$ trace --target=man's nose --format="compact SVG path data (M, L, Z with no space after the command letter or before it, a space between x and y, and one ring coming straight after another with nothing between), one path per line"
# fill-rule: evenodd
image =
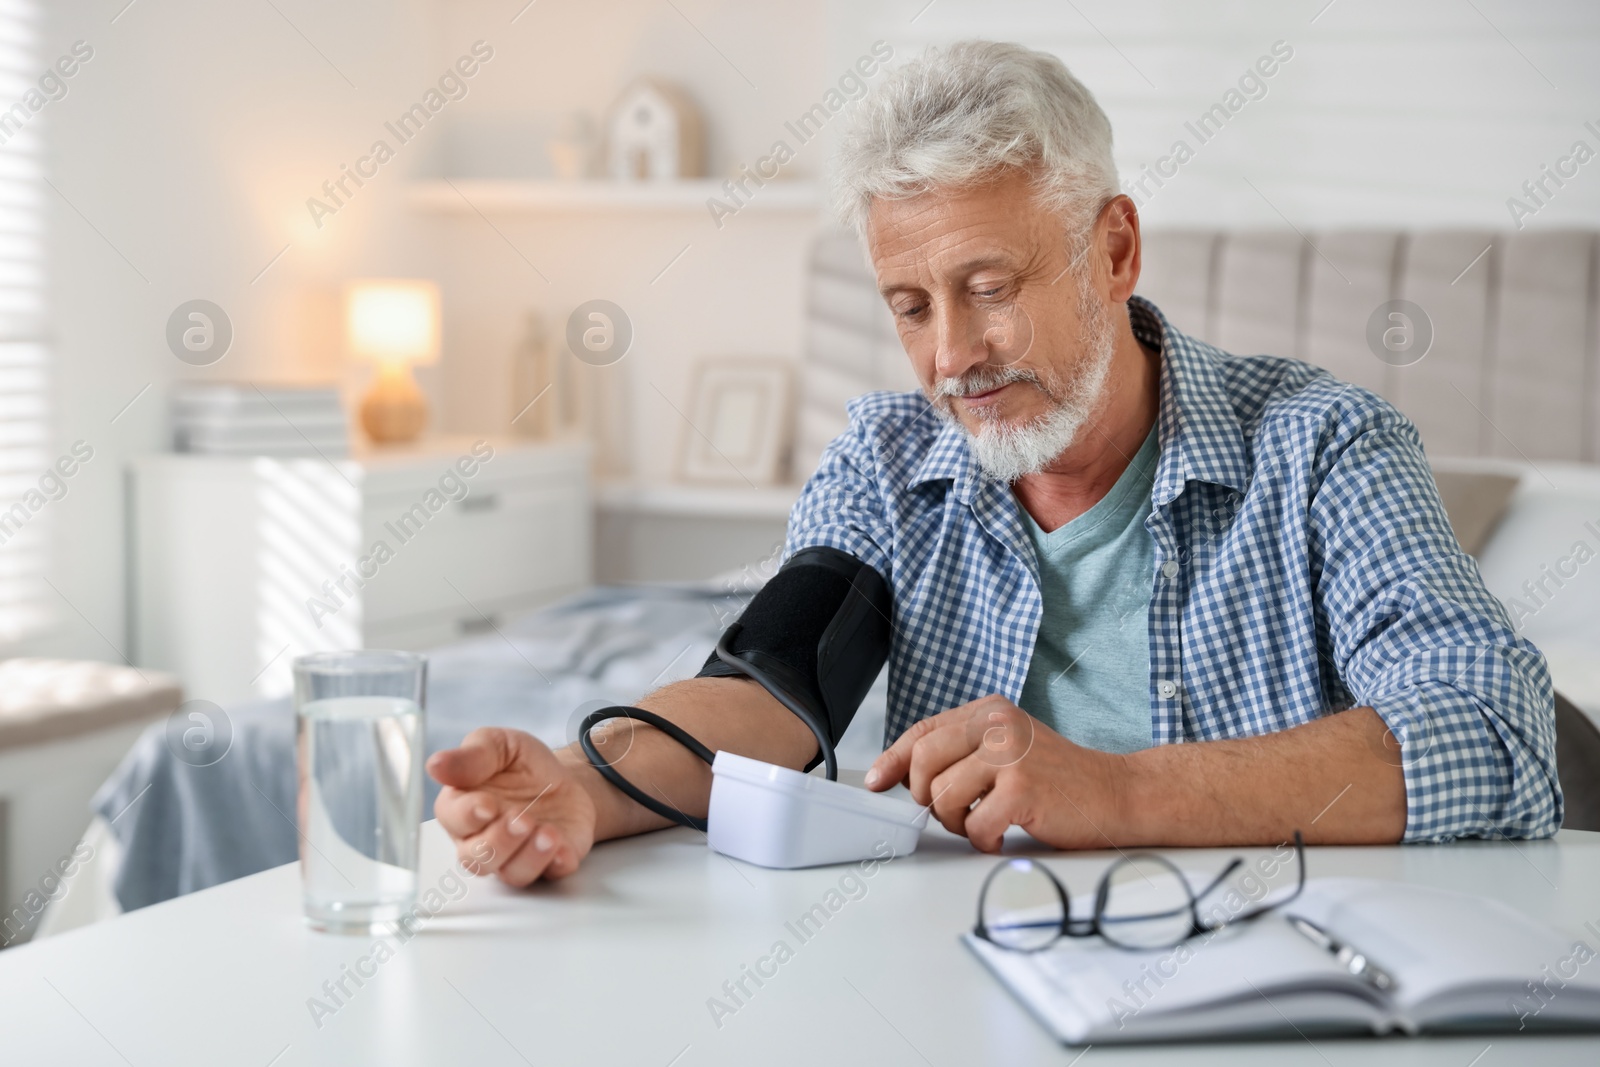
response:
M935 371L940 378L959 378L974 368L989 361L990 352L985 335L986 323L982 316L975 315L971 308L947 304L937 311L937 346L935 358Z

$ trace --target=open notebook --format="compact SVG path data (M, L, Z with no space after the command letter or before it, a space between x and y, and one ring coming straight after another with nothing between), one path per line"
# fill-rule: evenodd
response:
M1300 898L1247 924L1159 952L1128 952L1097 939L1065 939L1038 953L1011 953L968 934L964 940L998 978L1064 1043L1084 1044L1248 1035L1463 1030L1600 1029L1600 921L1586 927L1584 939L1569 938L1494 900L1402 883L1336 878L1309 880ZM1394 980L1386 993L1357 976L1290 924L1287 916L1300 916L1368 957Z

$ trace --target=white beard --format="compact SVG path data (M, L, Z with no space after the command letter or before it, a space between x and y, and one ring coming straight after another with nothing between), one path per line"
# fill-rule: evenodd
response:
M1007 423L995 415L984 420L976 432L966 431L975 461L987 476L1008 484L1028 475L1039 473L1071 446L1097 408L1108 378L1115 349L1115 330L1108 308L1091 286L1086 272L1078 278L1081 358L1070 381L1063 384L1053 376L1009 367L978 367L960 379L940 379L935 383L933 403L937 412L948 421L955 421L949 397L979 394L1015 380L1030 382L1052 401L1052 409L1022 424Z

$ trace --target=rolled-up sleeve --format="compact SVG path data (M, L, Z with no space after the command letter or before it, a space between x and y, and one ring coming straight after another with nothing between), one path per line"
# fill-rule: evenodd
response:
M1457 546L1415 429L1401 418L1367 425L1333 452L1311 502L1313 558L1322 558L1317 584L1337 672L1356 705L1374 707L1399 743L1407 797L1406 841L1444 841L1459 837L1545 837L1555 832L1562 818L1562 799L1556 771L1553 688L1543 654L1516 634L1501 603L1485 588L1475 562Z
M827 445L815 473L810 477L790 513L785 544L785 559L803 548L819 546L833 547L863 561L889 580L892 545L884 498L879 485L882 472L863 419L853 417L849 429Z

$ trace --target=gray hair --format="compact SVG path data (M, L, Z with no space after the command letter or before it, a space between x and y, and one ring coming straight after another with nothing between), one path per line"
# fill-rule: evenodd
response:
M1109 121L1089 90L1054 56L1010 43L963 41L943 49L933 48L893 71L860 102L840 140L833 198L840 215L859 235L864 232L871 203L875 198L898 199L939 188L959 188L979 183L1010 167L1031 173L1039 205L1062 215L1076 236L1081 236L1108 201L1119 193Z

